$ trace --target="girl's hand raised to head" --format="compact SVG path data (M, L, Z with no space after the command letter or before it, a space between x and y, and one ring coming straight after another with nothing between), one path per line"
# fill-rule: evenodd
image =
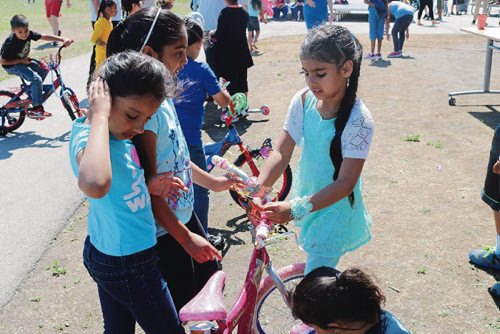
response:
M285 224L292 220L291 217L291 208L289 202L272 202L264 205L263 208L265 213L270 221L276 224Z
M87 114L90 120L100 117L104 118L109 119L111 108L111 97L109 92L109 88L106 82L103 79L99 78L92 82L89 89L89 110Z
M177 177L172 176L172 172L164 172L166 173L161 173L154 176L147 182L148 190L151 195L155 195L163 198L170 197L176 198L181 195L180 191L188 192L189 190L185 185L183 181Z

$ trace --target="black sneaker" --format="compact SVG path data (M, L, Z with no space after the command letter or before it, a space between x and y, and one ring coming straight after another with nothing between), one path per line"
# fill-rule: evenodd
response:
M207 234L207 239L216 249L220 251L224 250L225 246L225 242L223 237L221 236L223 235L217 234L218 235Z

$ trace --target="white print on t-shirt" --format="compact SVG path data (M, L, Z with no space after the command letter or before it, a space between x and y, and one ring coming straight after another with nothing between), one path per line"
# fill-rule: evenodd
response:
M132 178L136 180L131 184L132 192L124 196L123 198L130 210L134 213L140 209L144 209L149 202L150 202L150 198L148 194L148 191L143 174L139 174L139 178L137 172L136 165L135 167L131 158L132 155L126 155L127 161L127 165L128 169L132 171Z
M346 134L346 140L342 142L342 150L365 151L370 146L369 140L373 127L373 121L371 116L364 115L354 120L349 123L348 131Z

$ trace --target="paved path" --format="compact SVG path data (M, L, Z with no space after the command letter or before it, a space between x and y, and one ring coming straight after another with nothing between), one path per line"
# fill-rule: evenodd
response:
M0 282L0 307L10 299L18 286L40 258L52 239L65 225L66 221L83 200L83 196L77 187L68 163L68 140L71 123L59 100L53 95L46 104L46 109L53 113L53 117L42 121L27 119L21 128L16 132L0 139L0 170L2 174L2 181L0 185L1 202L0 207ZM87 77L89 54L63 61L62 67L63 75L67 84L74 89L81 99L85 98L84 87ZM471 15L448 18L437 28L411 26L411 34L457 34L460 27L470 25ZM305 34L306 30L304 23L290 22L273 22L262 26L262 38L277 36ZM349 17L340 22L356 34L366 34L368 27L366 16L361 15L356 22L346 21ZM11 79L0 83L1 89L19 85L19 79ZM493 23L497 24L497 20L492 18Z

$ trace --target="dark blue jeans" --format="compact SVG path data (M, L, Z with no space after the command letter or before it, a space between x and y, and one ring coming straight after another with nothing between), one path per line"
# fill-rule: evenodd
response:
M406 37L405 35L406 31L412 22L413 20L413 15L404 15L395 21L394 25L391 32L392 37L394 46L394 51L396 52L401 51L402 53L404 42Z
M29 65L21 64L16 64L11 67L5 68L6 72L10 74L18 76L27 81L31 83L31 90L32 106L39 106L43 104L43 100L42 89L43 82L48 73L47 71L41 68L37 63L32 61Z
M147 334L174 333L185 333L180 322L167 286L161 275L157 265L158 258L154 247L131 255L118 257L106 255L95 248L87 237L84 247L83 256L84 264L91 276L97 284L99 297L104 321L104 334L122 334L135 333L135 322L137 322Z
M209 190L203 187L194 184L194 210L205 232L208 233L208 222L209 200ZM188 145L188 149L190 154L190 160L196 165L202 169L202 170L207 171L207 167L205 153L203 146L196 146Z

